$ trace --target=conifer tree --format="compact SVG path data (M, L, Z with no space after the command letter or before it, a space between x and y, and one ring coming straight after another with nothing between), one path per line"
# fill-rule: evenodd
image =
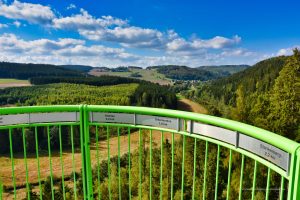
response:
M298 49L294 49L294 55L289 58L286 63L275 82L272 93L270 98L271 102L271 110L269 118L273 125L273 131L281 134L290 138L294 138L296 136L290 134L294 134L298 131L299 133L300 111L300 53Z

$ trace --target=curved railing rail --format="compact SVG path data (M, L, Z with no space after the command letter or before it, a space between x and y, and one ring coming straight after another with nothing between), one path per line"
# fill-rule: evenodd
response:
M204 199L243 199L247 198L256 199L263 198L292 199L300 199L300 144L276 134L253 126L230 120L206 115L174 110L138 107L118 106L95 106L82 105L78 106L48 106L0 108L0 151L3 155L0 159L0 196L4 198L12 198L17 199L24 198L33 199L48 196L53 199L61 197L65 199L99 199L103 198L114 199L130 199L135 196L141 199L163 199L167 198L198 199L199 195ZM154 167L159 150L159 175ZM148 187L147 195L142 191ZM215 186L207 185L213 181ZM170 173L165 171L169 166ZM225 176L227 180L219 180ZM115 165L117 173L113 172ZM201 189L196 185L201 183ZM114 184L118 189L114 190Z

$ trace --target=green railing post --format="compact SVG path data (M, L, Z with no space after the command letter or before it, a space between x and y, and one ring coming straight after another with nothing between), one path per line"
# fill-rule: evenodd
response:
M300 148L298 148L295 154L296 155L292 157L292 159L291 163L292 169L290 173L291 173L291 179L289 183L289 186L288 199L291 200L291 199L296 200L300 199Z
M4 199L3 198L3 185L1 179L0 181L0 200Z
M86 176L87 194L87 199L92 200L93 198L93 187L92 170L90 154L90 142L89 123L89 113L87 107L87 105L84 105L83 108L83 122L80 122L84 124L84 141L85 151L84 149L85 156L85 160L82 162L85 162L86 170Z
M87 187L86 182L87 184L86 177L86 170L85 153L85 144L84 140L85 138L84 134L85 135L84 120L85 116L84 115L84 107L82 104L80 107L80 139L81 157L82 171L82 175L83 193L84 199L87 199Z

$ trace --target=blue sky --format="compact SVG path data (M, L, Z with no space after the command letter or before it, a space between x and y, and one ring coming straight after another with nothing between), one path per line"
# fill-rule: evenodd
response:
M193 67L204 65L235 64L253 64L263 59L274 56L291 54L291 49L300 46L300 17L299 12L300 4L297 0L275 1L239 1L235 0L229 1L220 0L202 1L181 1L161 0L145 1L139 0L115 1L111 0L93 1L64 1L58 0L46 1L28 0L24 1L0 0L0 61L63 64L80 64L96 66L118 66L135 65L144 67L152 65L169 64L187 65Z

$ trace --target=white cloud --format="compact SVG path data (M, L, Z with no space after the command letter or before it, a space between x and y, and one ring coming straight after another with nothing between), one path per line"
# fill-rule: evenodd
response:
M284 48L280 49L277 53L277 56L286 56L294 54L293 53L293 49L298 48L300 48L300 46L295 46L293 47L288 48Z
M243 49L237 48L239 49L228 49L222 52L221 55L224 56L245 56L245 57L249 56L253 56L256 54L253 52L249 51L245 49Z
M156 30L150 29L144 29L139 27L135 27L131 26L132 27L116 27L112 29L102 28L103 29L93 30L80 30L79 33L88 39L92 40L101 41L107 41L120 43L125 47L149 48L153 47L157 48L162 45L163 39L163 34L160 32Z
M206 40L195 38L190 41L188 41L182 38L177 38L167 44L167 46L168 50L173 51L186 51L193 50L191 51L202 49L218 49L227 48L236 45L240 43L241 39L239 36L235 36L232 38L227 38L219 36L214 37L214 38Z
M12 23L18 28L22 25L21 24L19 21L16 21Z
M46 39L42 39L26 41L17 37L16 35L12 34L4 34L0 36L0 50L3 51L15 54L21 53L24 54L46 54L51 53L51 52L56 50L75 47L77 45L82 45L86 43L82 40L79 40L67 38L59 39L57 41L53 40Z
M67 10L76 9L77 8L75 4L68 4L70 5L66 8Z
M101 45L97 45L87 46L83 40L80 40L68 38L62 38L57 40L41 39L35 40L31 40L27 41L19 38L13 34L4 34L0 36L0 58L7 60L16 62L17 61L23 62L25 57L27 62L31 62L31 59L35 58L37 59L32 61L35 63L43 62L45 61L42 57L47 58L48 63L57 64L56 61L61 60L60 64L66 63L66 60L71 60L75 63L79 63L83 64L83 60L88 64L95 64L95 61L100 62L101 60L109 62L112 61L116 63L131 62L140 58L135 55L128 53L122 48L114 48L106 47Z
M53 21L53 27L59 29L76 30L74 31L87 30L96 30L101 29L105 27L112 26L122 26L128 23L127 22L127 21L112 17L113 16L103 16L100 18L96 18L92 16L86 11L84 9L80 9L80 14L77 14L72 16L57 18L56 17Z
M25 20L31 23L38 24L44 24L51 23L52 19L54 19L55 15L49 6L44 6L40 4L24 3L15 0L12 4L8 5L4 4L0 4L0 16L3 16L10 19L14 19Z
M7 28L9 26L6 24L1 24L0 22L0 29L3 28Z

